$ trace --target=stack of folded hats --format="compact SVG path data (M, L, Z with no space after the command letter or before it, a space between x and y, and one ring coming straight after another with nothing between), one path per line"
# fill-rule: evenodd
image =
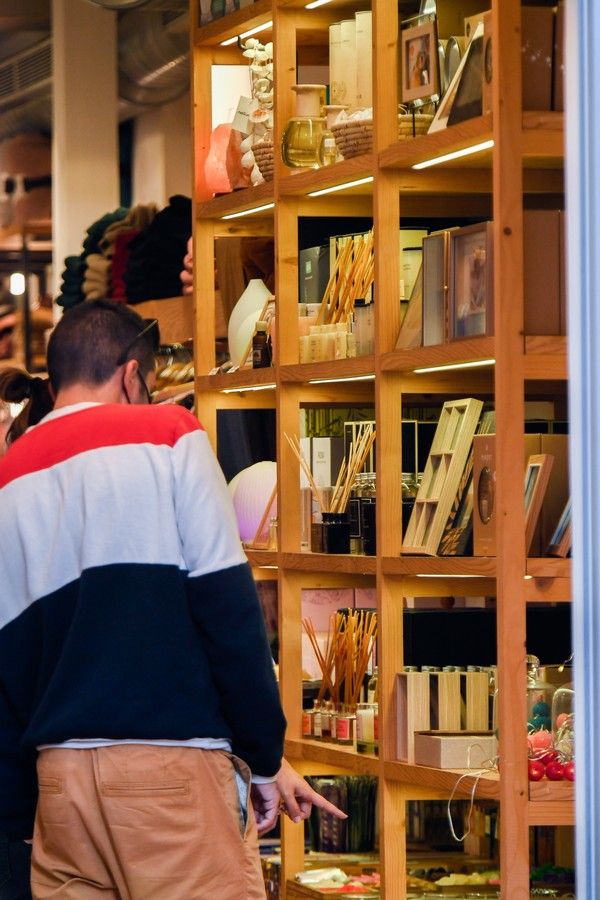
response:
M129 260L129 245L136 236L147 229L157 214L157 208L155 204L140 204L131 208L124 219L110 225L106 230L100 243L104 257L110 261L110 288L108 294L113 300L127 301L124 276Z
M121 207L97 220L87 231L80 256L67 257L58 304L68 308L85 300L109 298L132 303L175 296L181 293L180 273L188 239L191 233L191 199L181 196L171 197L168 207L158 212L154 204L138 205L128 209Z
M65 259L65 269L62 275L61 293L57 299L57 303L67 309L86 299L84 284L88 262L88 257L100 255L100 249L99 242L108 226L123 219L127 213L127 208L119 207L111 213L107 213L91 225L87 230L83 245L83 252L78 256L70 256ZM88 287L94 294L94 298L107 295L97 294L97 290L103 285L103 274L100 268L92 269L92 276Z
M158 213L149 226L129 242L129 258L124 276L126 290L127 302L136 303L151 299L165 298L180 295L181 291L180 274L183 260L186 254L187 242L192 230L191 199L178 195L170 198L169 205Z

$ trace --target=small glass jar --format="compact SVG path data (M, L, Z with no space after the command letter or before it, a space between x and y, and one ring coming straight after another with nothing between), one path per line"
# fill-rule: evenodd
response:
M312 737L316 740L321 740L322 736L322 706L319 700L314 700L314 706L312 724Z
M330 513L323 512L322 517L323 521L322 525L323 537L323 552L331 554L349 554L350 550L350 522L346 513Z
M324 741L331 742L331 720L332 704L329 702L323 702L321 709L321 739Z
M362 537L362 549L364 554L374 556L376 553L376 477L375 473L365 473L365 478L361 489L360 508L361 529Z
M302 714L302 738L308 738L312 737L312 718L314 714L312 710L307 709L303 709Z
M360 500L365 479L364 473L359 473L356 476L348 502L347 511L350 524L350 553L356 555L362 554L362 536L361 529Z
M402 473L402 528L403 534L406 533L414 505L418 489L418 483L415 473Z
M555 687L542 679L539 672L540 664L538 657L528 654L526 658L527 666L527 728L529 733L545 730L551 731L552 725L551 717L553 696L555 691Z
M356 711L356 744L358 753L374 753L374 711L373 704L367 703L358 703Z
M560 687L555 691L552 702L552 725L554 749L560 754L561 760L566 761L572 760L574 756L574 743L575 739L574 728L574 704L575 698L572 682Z
M344 745L350 745L354 744L355 738L356 712L352 707L344 706L337 716L337 743Z
M378 703L378 669L379 668L375 667L371 676L368 683L367 690L367 702L370 704L374 704Z

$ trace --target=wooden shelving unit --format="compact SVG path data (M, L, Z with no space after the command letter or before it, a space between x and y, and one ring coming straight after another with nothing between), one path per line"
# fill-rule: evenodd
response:
M259 577L277 574L280 606L280 684L288 726L286 755L302 771L378 774L383 896L388 900L405 897L406 853L403 835L406 799L449 797L462 773L397 762L394 681L403 664L402 610L405 596L487 595L496 597L501 774L462 777L456 796L496 800L500 803L502 900L521 900L529 895L529 826L574 824L573 785L527 781L525 625L526 603L570 601L572 567L567 559L526 559L523 504L523 428L525 395L547 397L563 391L568 368L565 337L523 336L523 194L563 194L563 116L559 113L521 111L521 95L520 6L519 0L492 0L494 90L491 114L410 141L397 141L398 3L373 0L374 153L344 161L325 169L293 172L285 168L277 152L277 142L292 111L297 56L327 62L327 24L370 4L338 0L311 11L302 0L261 0L231 16L193 30L196 173L195 237L197 317L196 341L197 407L210 436L216 438L216 410L233 406L274 406L277 414L279 551L252 551L247 554ZM473 396L495 401L498 502L496 557L484 558L401 556L401 412L403 400L425 396L441 406L445 399ZM300 593L303 587L343 587L376 585L380 634L380 757L362 756L336 745L301 739L301 632ZM453 216L494 219L495 336L399 352L395 347L400 324L398 223L401 217ZM297 433L300 409L305 406L374 403L377 423L377 558L300 553L300 503L297 465L283 433ZM373 216L376 239L377 333L374 357L308 365L298 364L298 217ZM238 50L220 42L269 21L274 25L257 37L274 40L276 88L275 121L276 164L274 182L213 199L207 194L201 173L209 142L211 65L222 63L245 64ZM216 236L269 235L276 236L277 360L273 369L208 376L214 364L213 254ZM302 831L284 819L282 885L304 864ZM494 149L420 171L412 169L416 163L491 139ZM373 179L359 186L312 198L312 192L366 178ZM490 361L480 368L428 372L434 367ZM461 6L454 0L438 0L438 8Z

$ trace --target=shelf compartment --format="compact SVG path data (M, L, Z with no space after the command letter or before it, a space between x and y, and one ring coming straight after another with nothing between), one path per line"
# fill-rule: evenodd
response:
M478 779L475 775L469 774L469 770L447 770L405 763L398 761L389 761L384 763L384 774L386 779L400 781L407 785L407 791L410 792L410 785L432 789L450 794L456 786L458 779L464 775L455 793L455 797L459 798L470 797L476 781L475 797L482 799L499 800L500 796L500 789L499 774L491 772Z
M280 366L279 370L281 382L308 384L313 383L317 384L322 383L353 381L374 381L374 372L375 362L373 356L367 356L348 359Z
M261 369L247 369L239 370L232 374L226 374L198 376L196 380L196 389L200 392L213 392L234 391L242 393L246 390L261 392L256 390L261 387L265 390L275 390L276 375L274 368L263 368Z
M279 555L279 563L282 568L294 571L318 572L327 572L375 576L376 572L376 558L371 556L353 555L342 555L305 552L303 553L283 553Z
M265 182L255 187L251 187L218 196L202 202L197 205L197 218L202 219L221 219L227 215L234 215L258 207L274 203L273 183ZM273 208L260 212L248 214L251 219L273 218Z
M273 16L273 7L272 0L256 0L253 4L216 19L196 29L194 36L194 46L201 46L220 45L223 41L271 21ZM265 36L271 32L260 32L259 40L263 42L269 38Z
M380 763L378 757L370 754L359 754L350 747L322 742L303 740L285 739L285 757L291 760L301 760L334 767L355 774L379 775Z

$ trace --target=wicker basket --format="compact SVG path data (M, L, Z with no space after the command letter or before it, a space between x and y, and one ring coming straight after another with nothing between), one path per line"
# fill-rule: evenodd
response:
M274 146L273 142L267 141L263 141L255 145L252 149L257 166L266 182L272 181L274 173Z
M355 156L372 152L373 146L373 120L354 120L350 119L343 122L333 124L332 129L338 149L344 158L350 158ZM417 114L408 113L398 115L398 139L403 140L427 133L433 118L432 114L415 113Z

